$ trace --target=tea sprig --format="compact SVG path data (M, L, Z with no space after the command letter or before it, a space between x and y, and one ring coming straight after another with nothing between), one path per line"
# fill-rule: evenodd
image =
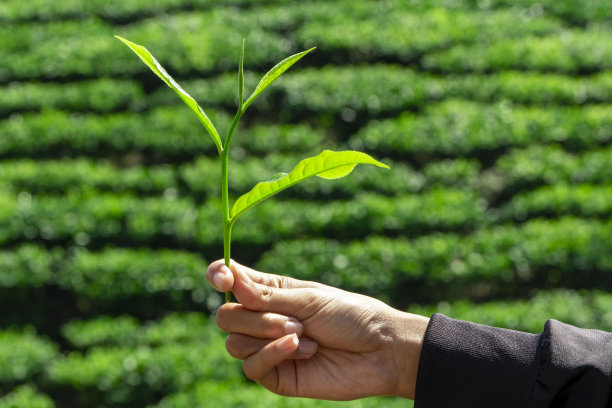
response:
M258 183L248 192L237 199L230 211L228 174L229 164L229 149L231 140L237 125L246 110L262 92L295 63L316 48L306 50L283 59L264 75L248 98L244 101L244 66L245 40L243 40L238 71L238 108L223 143L214 125L200 106L168 73L146 48L121 37L115 36L130 48L167 85L172 88L198 118L212 139L216 147L220 158L222 178L222 193L224 249L224 261L228 267L230 263L231 233L236 220L252 207L281 191L313 176L329 179L341 178L351 173L357 164L370 164L388 169L388 166L361 152L353 151L343 151L337 152L326 150L315 156L301 160L290 173L277 173L269 179ZM230 293L226 292L226 302L230 301Z

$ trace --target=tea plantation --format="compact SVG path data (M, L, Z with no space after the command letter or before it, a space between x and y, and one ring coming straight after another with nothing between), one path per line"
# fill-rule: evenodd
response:
M360 168L341 181L311 180L246 213L234 228L232 255L241 262L269 272L315 280L379 298L403 310L429 315L434 312L491 325L539 333L548 317L584 327L612 331L612 3L608 0L343 0L291 2L287 0L73 0L39 1L5 0L0 3L0 408L103 407L189 408L194 407L312 407L395 408L412 406L409 400L374 398L344 403L278 397L246 380L239 364L225 353L224 337L211 316L223 299L204 282L208 262L223 257L219 166L214 144L182 102L112 35L117 34L147 47L207 112L224 135L237 106L236 70L243 36L247 39L245 63L247 92L253 89L261 75L286 55L314 46L318 47L267 90L248 111L233 140L229 191L235 199L256 183L324 149L360 149L391 165L391 170Z

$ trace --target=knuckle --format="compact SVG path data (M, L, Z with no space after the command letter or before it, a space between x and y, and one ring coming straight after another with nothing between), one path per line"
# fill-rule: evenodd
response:
M324 297L325 299L325 293L321 290L317 288L309 288L304 291L304 293L305 301L309 304L320 302Z
M262 328L264 336L271 338L277 338L282 337L285 333L285 318L275 314L266 314L263 316L262 323L263 323Z
M268 304L271 302L273 294L274 294L274 288L269 286L262 286L260 296L261 300L264 304Z
M333 300L326 291L319 288L307 288L303 293L303 297L302 301L310 308L319 309L325 306Z
M277 284L279 288L289 288L294 286L293 284L293 280L285 276L278 276Z

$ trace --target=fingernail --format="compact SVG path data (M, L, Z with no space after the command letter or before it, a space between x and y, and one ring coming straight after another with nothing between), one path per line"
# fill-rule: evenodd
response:
M309 339L301 338L300 340L299 338L298 351L302 354L309 355L314 353L317 349L318 348L318 344L316 342Z
M297 320L291 319L286 321L285 326L285 331L288 335L290 333L301 334L303 330L303 325L299 322Z
M217 289L223 290L223 286L224 280L222 274L223 273L217 273L213 276L213 280Z
M299 343L298 337L296 334L292 334L292 335L280 341L278 345L281 351L286 352L292 352L298 345L298 341Z

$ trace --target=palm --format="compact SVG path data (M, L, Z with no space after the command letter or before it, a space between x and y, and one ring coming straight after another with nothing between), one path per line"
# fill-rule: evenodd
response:
M385 394L391 392L393 385L393 358L381 333L382 325L380 308L385 306L370 298L344 292L344 297L337 296L335 289L330 295L331 301L313 315L301 320L304 325L304 335L316 341L320 345L317 353L307 360L287 360L278 366L278 382L276 392L286 395L331 399L352 399L367 396ZM347 319L347 316L362 316L358 323L353 319Z

